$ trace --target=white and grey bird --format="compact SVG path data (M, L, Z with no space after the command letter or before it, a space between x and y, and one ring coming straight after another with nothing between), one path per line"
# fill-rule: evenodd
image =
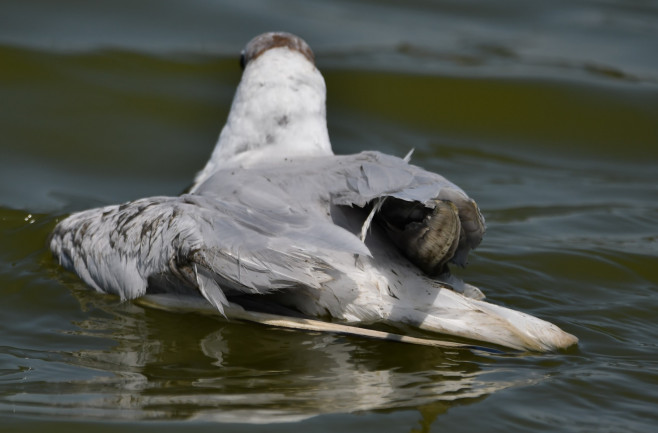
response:
M97 291L115 294L124 299L145 298L161 306L204 305L227 316L276 325L312 329L354 332L354 325L384 323L406 329L410 327L482 341L517 349L543 351L566 348L578 340L547 321L484 301L482 292L449 274L448 263L464 265L469 251L479 245L486 226L476 203L454 184L403 159L373 151L350 155L333 155L325 115L326 88L309 46L299 37L286 33L265 33L251 40L242 53L243 74L225 125L211 157L187 194L175 197L158 196L76 213L57 224L50 238L50 248L63 267L75 271L82 280Z

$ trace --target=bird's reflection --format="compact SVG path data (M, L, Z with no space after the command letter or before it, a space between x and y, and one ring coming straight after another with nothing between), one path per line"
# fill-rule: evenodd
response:
M374 411L418 410L421 414L421 425L429 426L436 417L454 406L476 401L526 379L500 373L495 360L467 351L448 350L334 335L274 329L257 325L230 323L198 314L179 314L146 309L130 303L118 303L116 299L81 290L77 295L88 310L88 319L77 323L82 336L95 336L111 340L113 345L105 349L80 350L74 354L74 364L104 372L102 379L77 383L82 393L86 386L94 391L85 401L79 400L80 414L90 413L121 418L196 419L230 422L260 423L297 421L322 414Z

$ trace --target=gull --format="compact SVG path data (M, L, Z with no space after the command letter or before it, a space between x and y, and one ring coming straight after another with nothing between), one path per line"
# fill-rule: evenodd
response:
M366 329L366 325L385 324L405 332L414 328L436 334L455 336L519 350L550 351L575 345L578 338L539 318L485 301L482 291L450 274L449 265L465 266L469 252L481 243L486 223L477 205L462 189L445 178L409 163L411 153L402 159L372 150L352 155L333 154L326 123L326 86L308 43L296 36L278 31L257 36L248 43L240 56L243 72L229 114L209 161L196 177L188 192L177 197L158 196L75 213L59 222L50 236L50 248L62 267L74 271L90 288L128 300L140 299L146 305L176 310L210 311L228 318L293 328L344 333L447 347L460 347L465 344Z

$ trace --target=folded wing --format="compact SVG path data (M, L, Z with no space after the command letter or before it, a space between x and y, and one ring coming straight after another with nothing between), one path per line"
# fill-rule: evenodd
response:
M370 252L364 243L351 231L333 223L331 212L333 206L353 206L364 207L385 196L406 203L416 202L429 209L434 209L437 199L451 201L457 208L465 234L459 247L462 255L478 244L484 230L484 222L473 201L459 188L444 178L409 164L400 159L375 152L367 152L355 155L320 157L290 161L289 165L216 172L192 194L175 197L154 197L73 214L58 224L51 237L51 249L64 267L75 271L89 285L99 291L118 294L122 299L133 299L152 291L175 291L198 290L221 311L229 296L236 294L257 294L298 287L318 288L336 276L332 261L337 252L369 256Z

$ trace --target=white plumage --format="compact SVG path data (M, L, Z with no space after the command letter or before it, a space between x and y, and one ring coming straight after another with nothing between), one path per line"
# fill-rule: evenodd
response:
M324 79L314 65L311 50L299 37L283 33L268 33L253 39L243 53L246 67L225 126L207 165L198 175L189 193L178 197L154 197L74 214L59 223L51 236L51 249L64 267L74 270L92 288L131 300L149 294L201 295L216 309L224 314L251 309L312 317L328 317L351 324L384 323L415 326L422 329L494 343L513 348L545 351L567 347L578 340L551 324L528 315L482 301L480 291L448 275L444 261L464 263L469 250L478 246L484 232L484 220L474 202L457 186L440 176L410 164L405 160L375 152L333 156L326 127ZM427 231L447 242L445 260L433 261L425 241ZM364 241L359 237L369 213L377 211ZM454 224L454 243L447 230L448 223ZM382 204L382 210L372 210L376 203ZM415 245L423 251L416 258Z

